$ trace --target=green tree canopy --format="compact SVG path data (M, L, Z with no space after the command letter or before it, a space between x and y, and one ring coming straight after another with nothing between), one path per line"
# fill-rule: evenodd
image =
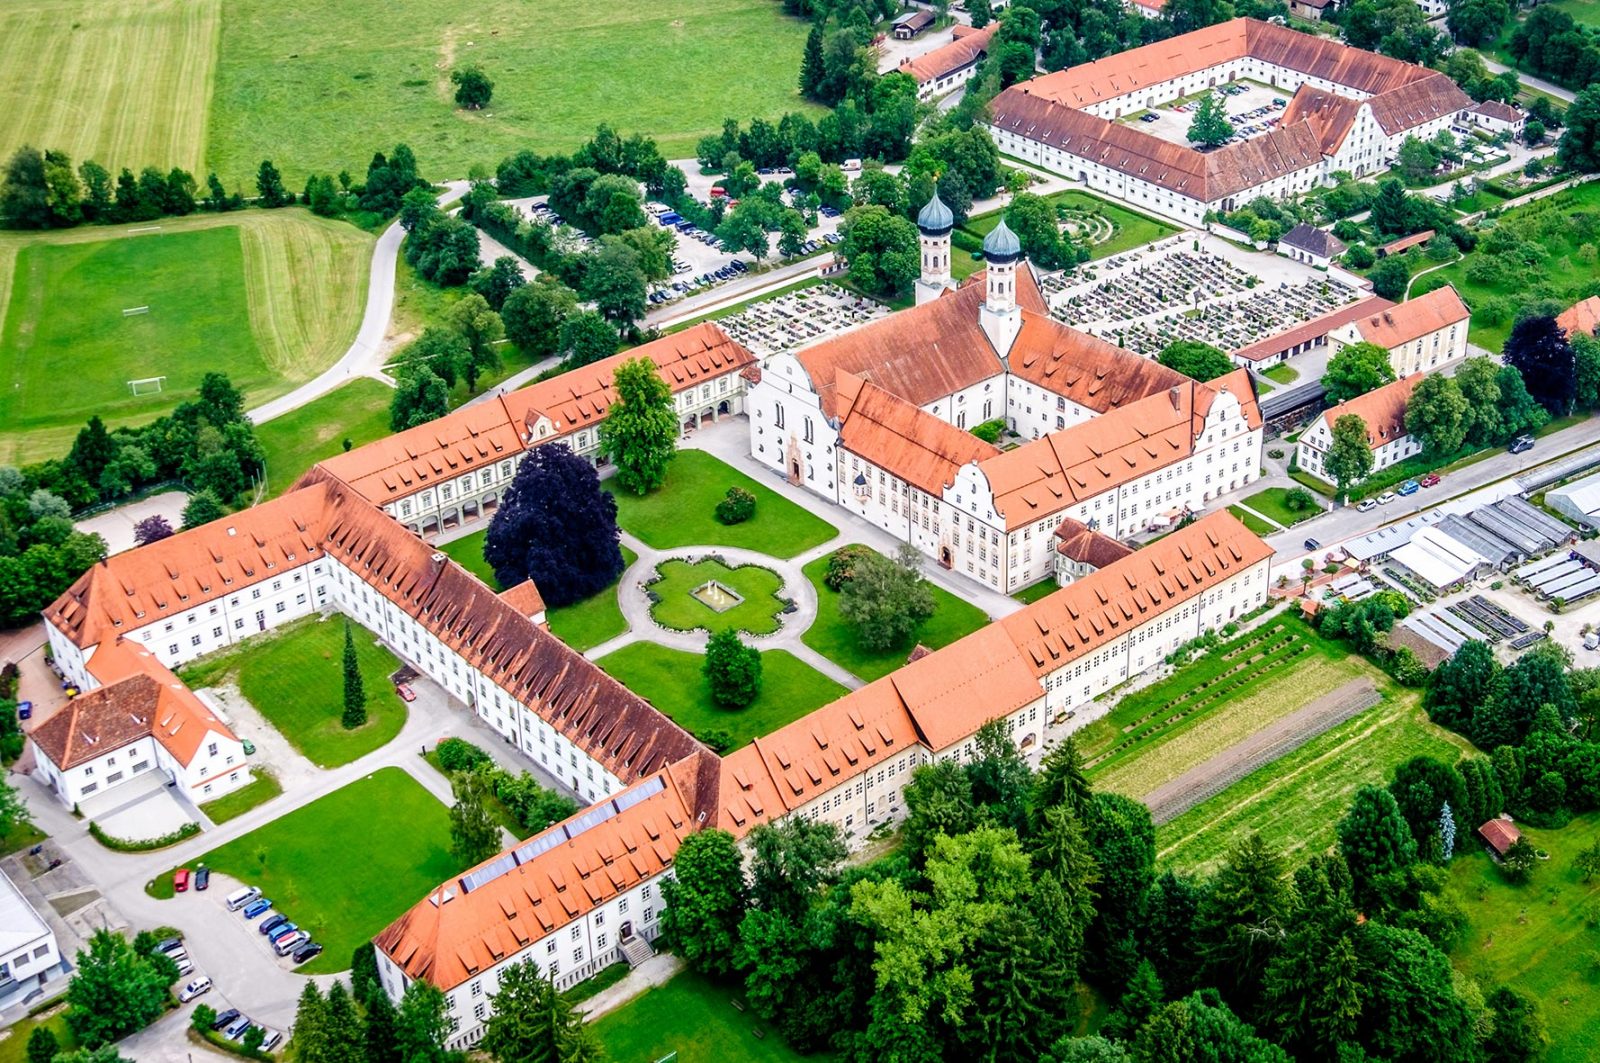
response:
M730 970L738 938L738 927L745 914L748 901L742 857L733 837L725 831L704 828L689 835L680 846L674 862L675 875L661 884L665 907L661 915L661 931L675 952L692 968L710 974L725 974Z
M1209 344L1198 341L1178 340L1168 345L1156 359L1163 365L1201 382L1210 381L1233 371L1236 367L1225 352Z
M623 489L642 495L660 486L665 480L669 465L676 452L678 425L671 392L650 359L641 357L624 362L615 372L613 382L616 398L600 428L600 449L616 468L616 481Z
M1432 455L1450 454L1459 449L1465 441L1470 418L1470 411L1466 400L1453 378L1440 375L1428 375L1416 385L1408 401L1405 416L1406 431L1418 439L1426 452Z
M713 634L708 640L702 668L714 702L723 708L736 709L747 707L760 695L762 680L762 660L758 649L743 643L735 629L725 628Z
M857 559L851 577L842 587L839 608L841 617L850 625L863 648L876 652L906 644L921 624L934 613L933 594L920 574L921 555L912 547L902 545L896 559L892 560L875 553L866 554Z
M1388 351L1376 344L1364 341L1344 346L1329 360L1322 380L1329 404L1340 404L1396 380Z
M1207 90L1199 98L1195 105L1187 135L1188 141L1206 147L1216 147L1228 142L1234 134L1234 127L1227 117L1225 103L1215 92Z
M1368 429L1364 420L1357 414L1349 413L1337 417L1332 428L1332 439L1327 456L1324 460L1324 469L1333 479L1341 492L1347 491L1371 472L1374 462L1372 451L1368 444Z

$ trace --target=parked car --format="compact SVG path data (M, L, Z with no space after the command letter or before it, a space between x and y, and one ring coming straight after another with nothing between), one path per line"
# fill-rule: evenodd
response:
M244 753L248 756L255 754L256 750L255 744L250 740L244 738L241 742Z
M269 910L272 904L271 900L266 898L259 898L244 908L243 913L244 917L248 920L253 920Z
M262 1027L264 1036L260 1046L260 1050L265 1051L270 1051L283 1040L283 1036L282 1032L270 1028Z
M297 930L292 934L280 940L274 944L274 949L280 957L287 956L294 952L310 938L306 931Z
M1369 498L1361 502L1357 507L1359 512L1368 512L1376 508L1378 504L1375 500Z
M1409 496L1416 493L1420 490L1420 486L1416 480L1407 480L1398 487L1398 494L1401 496Z
M1384 492L1378 496L1377 501L1379 505L1386 505L1394 501L1397 496L1391 492Z
M197 891L203 891L209 888L210 869L204 865L199 865L196 870L193 877L193 888Z
M1518 437L1509 445L1508 451L1513 454L1518 454L1523 453L1533 448L1535 442L1532 436L1524 434Z
M175 892L184 892L188 890L189 885L190 871L186 868L180 868L175 871L174 875L173 884Z
M213 986L210 978L202 976L186 984L179 994L179 1001L184 1004L211 990Z
M296 964L302 964L319 955L323 950L323 946L319 943L308 940L298 947L293 955L293 959Z
M229 1008L218 1014L212 1024L212 1030L220 1030L226 1027L239 1018L240 1013L237 1009Z
M1421 477L1418 481L1423 488L1429 488L1435 486L1441 482L1441 477L1436 473L1429 473Z
M288 923L288 917L280 912L264 917L257 931L263 935L268 935L272 933L279 927Z
M25 720L31 719L33 712L33 703L29 700L23 700L18 703L18 719Z
M1307 538L1304 542L1304 548L1309 551L1314 551L1320 547L1320 542L1314 538Z
M262 892L259 887L245 886L229 894L225 899L226 907L231 911L236 911L260 897Z
M170 937L159 942L157 946L157 950L164 953L171 953L180 950L182 946L182 937Z
M397 694L405 701L409 703L414 701L416 696L415 691L407 684L401 683L396 685Z
M248 1017L240 1014L232 1022L223 1029L223 1035L232 1040L240 1040L253 1023Z
M300 932L296 924L287 921L280 924L274 931L267 935L269 941L275 945Z

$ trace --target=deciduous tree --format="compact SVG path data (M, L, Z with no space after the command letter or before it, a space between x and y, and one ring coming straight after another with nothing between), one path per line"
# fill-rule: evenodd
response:
M1228 120L1224 102L1215 92L1208 90L1199 97L1195 105L1191 122L1186 135L1189 141L1205 147L1216 147L1228 142L1234 134L1234 127Z
M671 392L650 359L641 357L624 362L614 373L613 386L616 398L600 428L600 448L616 468L616 480L623 489L641 495L657 488L665 481L668 468L676 452L678 425Z
M862 206L847 211L841 230L840 254L849 265L851 279L866 292L876 295L893 295L907 288L920 274L920 245L915 225L879 206Z
M390 404L390 426L392 431L399 432L428 422L444 415L449 409L448 389L444 381L428 365L407 365L396 376L397 385Z
M489 526L483 555L502 587L512 587L531 578L548 606L559 607L587 598L615 582L624 568L614 497L602 490L595 468L561 443L541 445L524 457Z
M454 774L450 780L455 801L450 810L451 852L461 866L470 867L490 857L501 849L501 829L487 808L490 787L485 771L468 771Z
M476 391L476 383L481 373L498 368L501 362L495 346L505 337L501 316L493 310L481 294L473 293L464 297L452 306L448 315L449 323L466 341L467 355L460 365L469 391Z
M723 708L738 709L746 707L756 700L762 689L762 662L759 650L743 643L735 629L727 628L712 634L707 643L702 669L714 701Z
M934 613L933 594L920 574L921 555L913 548L903 544L894 561L875 553L864 555L857 560L851 578L843 585L839 605L840 615L852 628L860 645L869 651L880 652L906 644L921 624Z
M1453 379L1442 375L1429 375L1417 384L1409 399L1405 415L1405 431L1419 439L1427 453L1434 455L1450 454L1459 449L1465 441L1470 415L1466 399Z
M733 837L723 830L703 829L691 833L681 844L674 861L675 876L663 881L661 889L665 907L661 914L661 933L691 968L714 976L729 973L738 939L738 927L749 904L742 857Z
M1360 342L1345 346L1329 360L1322 380L1328 402L1334 404L1342 403L1395 380L1395 376L1388 351L1371 342Z
M1563 166L1582 172L1592 173L1600 170L1600 85L1590 85L1579 92L1563 116L1566 127L1558 146L1557 157Z
M487 105L492 97L493 83L480 67L473 64L453 70L450 76L451 82L456 86L455 101L458 107L471 110L478 110Z
M1233 371L1236 367L1226 353L1209 344L1197 341L1179 340L1168 345L1156 359L1163 365L1198 381L1210 381Z
M1571 411L1575 381L1575 360L1572 347L1560 326L1550 316L1531 316L1516 322L1504 346L1503 359L1505 365L1514 367L1520 374L1528 393L1553 417L1562 416Z
M65 1019L80 1043L91 1048L120 1039L146 1026L164 1011L168 999L168 984L149 959L137 953L129 942L119 934L103 929L94 932L83 950L76 955L77 970L68 986L67 999L71 1006Z
M507 338L525 354L536 360L557 352L559 335L562 324L577 311L578 295L549 274L541 274L533 283L517 288L508 295L500 311ZM608 328L614 345L616 330Z
M469 284L475 292L483 297L491 309L497 312L502 311L506 301L515 290L524 286L527 282L517 261L511 256L503 255L496 258L488 268L479 271L470 278Z
M1368 431L1365 421L1358 415L1352 413L1339 416L1334 422L1330 447L1323 468L1331 476L1342 494L1372 471L1374 459L1367 441Z

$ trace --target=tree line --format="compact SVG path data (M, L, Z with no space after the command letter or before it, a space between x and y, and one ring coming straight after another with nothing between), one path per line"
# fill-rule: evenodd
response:
M20 468L0 467L0 627L27 623L105 553L107 544L98 536L73 530L72 513L95 504L116 502L145 487L177 479L191 495L183 516L186 528L206 523L247 501L253 484L264 474L263 453L244 410L243 398L223 373L204 375L195 398L182 402L172 413L142 427L108 430L97 414L79 432L68 455Z

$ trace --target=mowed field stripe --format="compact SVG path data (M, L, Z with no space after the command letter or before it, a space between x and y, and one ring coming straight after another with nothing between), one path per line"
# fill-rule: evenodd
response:
M353 331L329 327L330 322L352 322L358 326L365 304L369 278L365 259L370 253L373 238L349 226L307 218L309 225L245 225L242 230L246 266L245 285L253 333L267 363L291 382L308 380L337 359L348 346Z
M23 143L67 152L76 164L91 157L109 169L182 166L204 179L205 142L221 24L221 0L18 0L0 8L0 66L7 74L0 86L0 151L8 155Z

